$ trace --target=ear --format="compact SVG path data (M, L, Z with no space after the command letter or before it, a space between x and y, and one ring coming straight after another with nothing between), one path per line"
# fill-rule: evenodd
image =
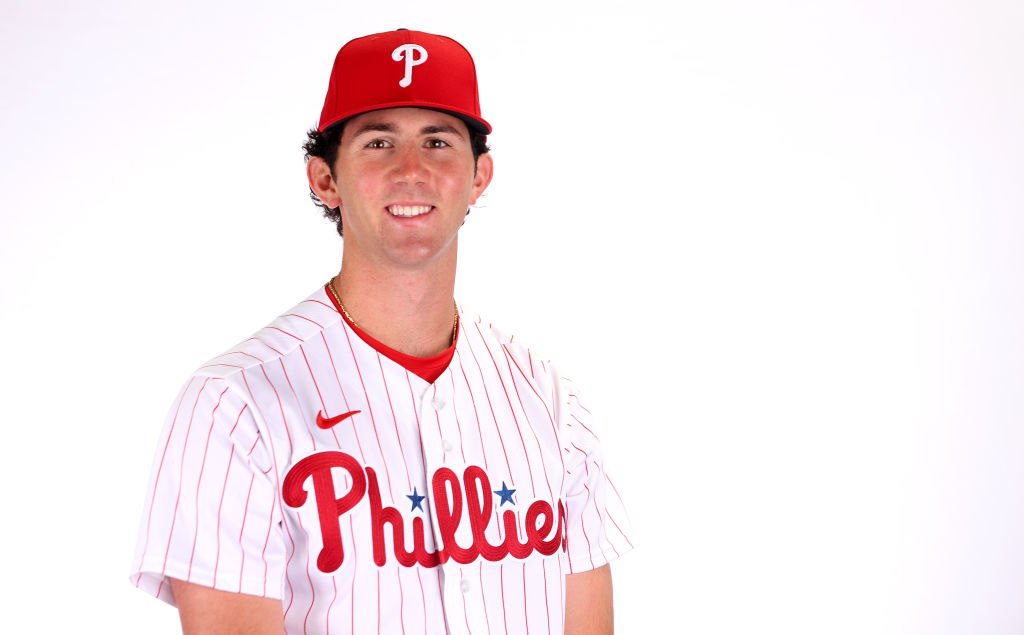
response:
M475 204L480 195L483 193L491 181L493 174L493 159L489 153L484 153L479 156L477 160L476 169L470 199L470 205Z
M340 207L341 199L337 185L331 172L330 166L320 157L311 157L307 163L307 175L310 187L314 194L329 207L333 208Z

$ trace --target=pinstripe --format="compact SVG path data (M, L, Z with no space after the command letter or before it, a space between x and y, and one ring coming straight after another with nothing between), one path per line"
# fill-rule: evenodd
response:
M286 431L289 447L289 453L295 447L290 432L291 427L284 412L284 406L277 389L267 373L265 365L260 365L259 368L267 384L271 389L277 403L283 429Z
M408 460L405 454L401 439L401 432L399 431L397 417L391 397L386 375L383 366L382 357L378 352L377 357L378 365L381 372L381 380L391 413L395 431L395 435L402 458L402 464L404 468L407 479L407 486L411 491L412 485L411 478L408 467Z
M185 456L188 450L188 441L191 431L195 413L200 398L210 378L208 378L198 392L190 414L189 423L187 428L183 445L181 459L179 469L179 474L184 473ZM163 572L166 572L166 567L168 560L176 522L178 516L178 512L182 491L182 485L179 483L177 494L175 501L174 510L171 517L172 518L165 552Z
M461 356L457 349L455 358L458 362L465 383L466 391L470 399L473 406L474 416L477 426L477 433L480 444L480 454L483 458L485 471L488 469L487 454L483 444L483 435L480 423L479 414L477 409L476 400L470 385L469 379L462 364Z
M593 436L595 440L599 440L596 434L588 427L587 427L585 423L573 414L570 414L571 418L578 423L585 429Z
M472 357L477 366L484 392L491 414L496 426L499 419L495 413L492 401L488 390L483 368L478 359L470 342L470 338L466 337L467 347L470 351ZM504 440L498 428L498 437L500 441L506 463L508 477L514 481L514 477Z
M260 557L264 564L264 585L263 594L267 595L267 580L269 576L269 564L266 560L266 552L269 545L274 523L274 517L273 512L274 508L278 509L283 514L283 510L281 510L279 498L275 498L271 503L271 509L268 520L267 529L264 540L264 544ZM249 396L250 401L261 419L266 420L266 418L259 407L248 380L244 369L240 374ZM275 461L277 456L274 445L272 435L268 435L268 439L271 446L271 451ZM275 463L275 480L279 473ZM279 483L275 483L275 489L279 489Z
M531 495L536 497L537 493L533 474L534 470L530 461L529 455L518 419L505 383L496 360L485 340L478 324L475 324L477 330L484 347L490 357L504 394L519 437L522 445L523 453L530 479L531 489Z
M341 382L339 373L328 343L323 333L321 332L321 338L324 344L324 349L328 356L341 397L346 411L352 410ZM361 462L365 463L365 457L360 439L358 433L358 427L352 426L353 434L356 441Z
M252 487L255 480L255 474L251 475L242 517L242 521L240 527L238 541L241 545L248 516L249 503L251 499ZM239 568L239 583L238 592L242 593L245 565L245 559L246 553L243 549L241 552L241 562ZM264 579L267 577L265 572ZM266 589L263 590L265 595Z
M325 326L306 316L293 313L289 313L284 315L283 317L294 317L302 319L307 321L315 325L321 329Z
M401 571L397 569L395 571L399 585L399 616L402 633L405 634L404 598L404 594L402 586Z
M619 533L629 546L630 549L634 548L633 544L629 541L627 534L620 527L611 514L609 518L617 529ZM608 484L619 501L620 507L624 507L623 501L610 477L605 474L604 479Z
M355 617L356 613L355 594L356 585L354 583L350 592L351 605L350 610L350 621L351 633L355 634ZM352 563L352 570L353 580L357 579L357 573L358 559L353 558ZM355 533L350 522L350 532L351 544L355 544Z
M332 369L336 383L346 411L351 410L348 399L345 393L334 357L330 350L330 346L323 331L319 334ZM355 596L354 592L349 592L350 604L349 612L350 620L350 633L355 633ZM360 460L365 465L365 457L359 437L357 426L352 426L353 436L355 438ZM337 599L337 577L331 577L335 595L327 612L328 626L330 623L330 614ZM349 517L349 544L353 546L356 542L352 517ZM356 578L356 561L353 559L349 589L353 588ZM339 450L341 445L339 440Z
M490 622L487 610L487 603L486 598L484 595L484 589L482 571L482 567L478 567L478 576L481 595L481 603L483 607L485 619L485 623L487 624L487 629L488 635L491 634Z
M544 584L544 599L546 620L545 621L549 635L552 633L551 625L551 618L549 602L548 579L547 564L552 561L548 559L544 559L541 563L542 572L542 576Z
M296 544L288 523L284 522L281 523L289 540L288 547L288 555L286 559L285 574L285 586L288 603L284 610L284 616L285 622L294 603L295 595L292 579L290 563L296 552ZM260 369L267 383L271 388L278 406L282 424L287 434L290 451L294 446L290 431L290 427L284 411L284 406L277 389L267 373L265 365L261 365ZM276 500L276 504L280 510L280 501ZM283 517L284 513L282 508L281 512Z
M410 372L406 371L405 375L410 394L410 399L413 406L413 412L416 425L416 429L422 433L421 426L421 422L419 414L418 401L415 394L411 379L412 375ZM420 445L421 465L425 468L428 464L424 446L421 439Z
M245 367L239 365L222 363L212 363L200 367L200 370L209 368L220 367L225 367L237 369L241 369Z
M423 619L424 635L427 635L427 624L428 622L426 609L427 607L425 592L422 579L422 569L417 567L416 571L420 589L423 613Z
M417 581L419 586L422 605L424 633L427 633L427 626L428 622L427 613L427 602L422 577L422 570L417 567ZM416 429L420 431L420 421L415 392L412 385L412 374L406 370L405 376L410 395L411 402L413 403L413 412L416 423ZM424 469L428 464L425 454L425 449L422 442L418 445L420 449L421 465Z
M144 554L148 553L148 549L149 541L152 529L152 522L156 492L160 482L160 478L163 472L164 463L170 444L177 421L179 411L185 396L196 379L194 376L181 392L173 417L171 419L171 424L165 439L163 449L153 482L153 486L148 507L145 536L141 553ZM141 576L136 583L137 589L141 581Z
M289 376L286 368L283 359L278 359L279 366L294 400L295 409L299 411L299 420L303 422L304 429L311 439L314 451L317 449L316 442L316 438L308 423L312 417L306 415L301 411L303 400L299 398ZM283 406L280 401L279 396L279 405L281 405L282 419L284 419L284 415ZM301 347L298 348L301 352Z
M529 380L507 346L503 346L505 353L506 359L509 364L509 368L510 376L512 373L512 363L519 372L536 397L538 402L542 404L550 424L554 437L557 438L557 428L551 410L538 391L533 382ZM562 467L562 476L558 490L561 491L564 485L565 464L560 452L556 451ZM538 445L538 451L543 454L540 443L540 440L535 431L534 437ZM517 397L519 397L521 408L525 409L522 403L522 398L519 396L517 387ZM551 489L549 480L548 485L550 494ZM548 477L545 465L545 477ZM515 385L514 376L513 383Z
M575 400L577 407L586 412L590 415L592 415L591 411L586 408L580 401L578 395L569 393L568 397Z
M566 600L565 595L565 588L564 577L560 582L559 588L561 609L561 614L564 616L565 613ZM563 616L563 621L565 620Z
M264 360L260 358L243 351L233 351L227 354L237 354L249 357L257 361L258 362L263 363Z
M302 341L302 339L287 331L278 327L272 325L265 328L275 330L300 342Z
M547 468L547 464L543 459L544 454L540 439L535 428L531 425L526 428L531 432L537 448L537 455L542 459L540 461L548 491L548 499L551 500L555 498ZM524 414L528 419L528 414L522 400L511 364L508 360L509 356L508 348L503 346L506 362L508 369L511 383L518 401L520 409ZM545 405L545 411L550 420L550 414ZM556 452L560 459L562 453ZM524 453L526 453L525 442L524 440Z
M434 407L434 413L435 421L438 433L438 438L445 439L445 436L442 430L439 410ZM442 465L446 464L447 458L447 452L441 452L441 463ZM437 389L436 384L432 386L433 395L432 399L437 400Z
M245 341L254 341L264 346L274 352L276 356L280 357L283 353L272 346L266 342L262 340L257 337L253 336Z
M325 614L324 628L325 635L330 635L331 620L330 615L338 598L337 578L331 577L333 594L331 601Z
M305 558L305 570L310 590L310 603L303 620L303 634L308 633L308 620L316 601L316 595L315 588L310 570L310 560ZM302 524L301 516L296 516L296 520L300 528L306 531Z
M435 578L437 582L438 590L438 594L441 602L443 614L447 615L448 614L445 597L441 586L441 582L440 578L441 574L440 569L436 568L434 570ZM446 635L450 635L450 630L447 624L447 620L445 620Z
M595 504L594 509L596 512L600 521L603 525L604 520L600 506ZM584 487L587 491L588 495L588 499L593 499L594 495L589 486L584 483ZM610 540L606 542L610 546L617 557L620 555ZM604 551L605 540L599 543L599 547ZM591 563L593 567L593 561L591 558Z
M306 575L310 591L309 605L303 621L303 632L307 634L309 618L317 602L317 587L314 583L310 569L311 562L308 558L304 558ZM323 398L313 371L301 343L300 342L298 349L304 360L319 401L322 408L324 407ZM283 374L295 400L295 408L301 412L301 405L303 401L299 397L287 373L283 360L279 360ZM307 423L312 416L311 412L309 416L299 416L306 422L305 429L309 437L312 447L315 452L317 448L316 437L312 429ZM305 532L300 515L296 515L296 520L300 527ZM332 428L332 435L337 443L337 438Z
M327 408L321 391L312 368L307 357L303 346L301 344L299 348L308 371L311 380L317 393L318 398L322 412L327 412ZM336 430L332 427L330 430L335 442L340 449L341 444L337 436ZM312 429L310 433L312 438Z
M316 391L317 395L322 411L326 412L327 408L323 398L323 394L316 379L316 377L305 351L304 347L300 344L298 348L303 358L311 380ZM330 631L330 621L329 616L337 599L337 583L336 579L332 578L333 595L326 612L326 620L325 627L328 634ZM336 430L331 427L330 432L338 447L341 448L341 443L337 436ZM313 596L313 601L310 606L310 611L312 610L316 597L315 586L310 578L311 591ZM315 438L310 428L310 435L312 442L315 448ZM308 320L318 326L322 326L312 320ZM331 364L333 368L333 359L331 359ZM326 349L326 340L323 341ZM335 374L337 378L337 372L335 367ZM307 573L309 565L307 560ZM322 331L320 336L323 337Z
M463 464L465 464L466 460L464 442L464 437L457 407L457 399L453 399L452 408L454 417L459 434L459 438L460 452ZM455 386L454 373L447 373L452 385L452 391L453 395L456 394L457 390Z
M594 567L593 559L591 551L591 543L587 534L586 529L585 515L581 513L580 516L581 521L580 525L583 535L588 547L587 551L590 559L591 569L595 568ZM574 444L572 444L575 449L584 454L584 464L585 470L589 475L589 468L587 467L586 452ZM591 493L588 486L584 485L586 487L588 495L587 499L588 503L591 499Z
M345 329L344 333L349 346L353 363L363 390L365 401L380 454L382 463L385 469L385 475L387 479L387 490L393 502L393 493L389 468L380 439L379 433L373 413L373 409L369 394L360 368L348 329Z
M500 583L502 614L502 616L505 634L508 635L508 629L507 610L505 602L506 596L504 586L504 575L505 565L503 564L499 566Z
M221 494L217 512L216 548L216 552L213 573L213 580L216 581L219 566L221 543L221 533L220 529L222 517L223 504L227 491L228 480L230 475L231 466L234 459L235 449L235 445L232 444L225 471L225 475L221 490ZM243 404L236 419L235 425L232 427L232 431L236 428L239 420L247 408L247 404ZM197 501L197 509L199 508ZM231 433L229 432L229 439Z
M220 407L224 395L229 388L225 387L218 397L217 403L211 413L211 419L205 442L202 460L200 464L200 470L196 487L196 502L193 509L198 511L200 493L202 489L202 481L205 474L210 443L212 436L213 430L216 424L216 412ZM189 560L189 566L186 580L191 580L191 573L199 531L199 516L197 512L192 547Z
M461 602L463 611L464 623L466 627L466 632L471 633L472 631L469 620L467 603L464 601ZM460 582L465 579L465 571L463 567L459 567L458 571L459 571Z
M285 620L291 607L293 598L293 586L288 571L291 558L295 551L295 542L287 522L281 522L289 541L289 554L286 560L285 573L285 595L289 595L289 602L284 611ZM294 448L283 409L283 405L277 391L266 372L265 367L261 363L259 367L267 383L271 388L279 407L282 425L285 429L290 451ZM268 527L266 541L261 556L265 564L264 594L266 594L266 585L269 571L265 556L273 525L273 508L277 508L283 520L284 512L281 506L280 498L275 497L270 515L270 523ZM240 373L253 403L256 404L256 399L249 384L244 371ZM269 435L273 457L277 456L273 442L273 436ZM275 463L274 468L276 480L280 473L277 465ZM275 490L280 491L280 483L277 481ZM261 411L260 416L266 419Z
M525 601L529 596L526 585L526 561L522 561L522 568L523 590L524 603L523 601L523 616L527 634L529 634L529 615L528 617L529 602Z

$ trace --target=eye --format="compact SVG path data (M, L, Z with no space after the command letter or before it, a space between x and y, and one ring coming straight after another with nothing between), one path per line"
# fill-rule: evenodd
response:
M446 141L442 139L438 138L432 138L427 140L426 145L429 148L441 148L450 147L450 144Z
M386 140L377 138L372 140L366 144L366 148L373 149L384 149L390 147L390 143Z

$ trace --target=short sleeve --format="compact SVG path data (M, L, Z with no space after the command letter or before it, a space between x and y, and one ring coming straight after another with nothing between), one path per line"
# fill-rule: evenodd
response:
M167 578L174 578L222 590L280 599L285 559L273 456L263 442L252 406L224 379L195 376L185 385L169 413L156 452L139 531L131 580L137 587L173 605L174 600Z
M606 461L592 414L583 403L578 390L572 382L562 379L558 384L559 425L562 433L566 475L566 533L567 549L564 557L568 560L567 570L572 573L593 569L608 563L633 548L630 538L632 531L622 499L607 471Z

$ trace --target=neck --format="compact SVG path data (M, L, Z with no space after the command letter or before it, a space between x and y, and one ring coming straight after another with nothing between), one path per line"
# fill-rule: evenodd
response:
M455 265L427 270L401 270L383 271L376 268L362 267L343 257L342 269L332 284L351 320L372 337L389 347L406 354L418 357L427 357L439 354L453 344Z

